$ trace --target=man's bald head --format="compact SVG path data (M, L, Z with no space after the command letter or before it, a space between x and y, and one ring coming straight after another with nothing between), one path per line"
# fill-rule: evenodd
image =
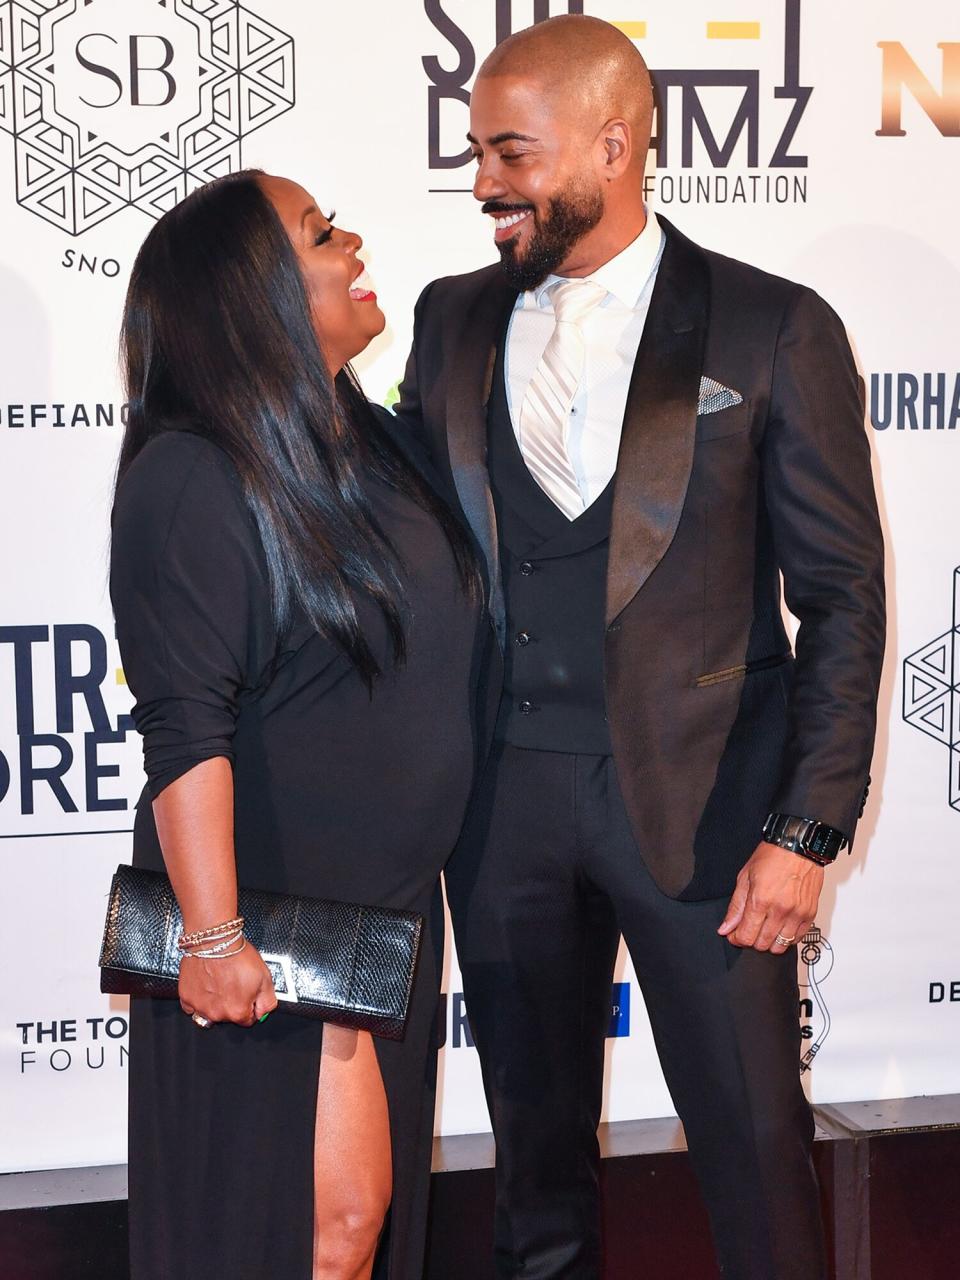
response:
M567 16L549 19L508 38L484 61L471 94L469 140L477 168L473 191L485 214L495 219L494 239L506 272L518 289L531 289L551 275L585 276L610 260L641 233L645 224L644 171L649 147L653 105L649 72L631 41L612 25L591 17Z
M653 110L653 96L650 76L645 61L630 39L608 22L581 14L551 18L514 34L498 45L482 64L477 78L510 77L535 81L545 95L567 105L578 117L584 127L600 128L607 119L622 118L632 129L635 153L641 164L649 147Z

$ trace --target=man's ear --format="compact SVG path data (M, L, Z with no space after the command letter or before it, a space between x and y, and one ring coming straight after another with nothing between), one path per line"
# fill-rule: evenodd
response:
M601 175L603 180L611 181L622 176L629 167L632 155L632 138L629 124L621 118L613 118L605 123L598 135L597 139L601 156Z

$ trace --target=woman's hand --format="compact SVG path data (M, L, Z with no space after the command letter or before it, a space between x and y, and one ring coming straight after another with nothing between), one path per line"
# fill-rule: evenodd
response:
M230 1022L249 1027L265 1014L275 1009L278 1003L270 973L256 948L248 942L241 952L224 959L204 959L185 954L181 962L179 981L179 995L181 1006L188 1015L199 1014L211 1022Z
M215 757L199 763L168 785L153 801L155 821L166 867L182 912L185 933L206 932L213 947L226 941L226 950L233 952L233 942L216 931L218 926L239 917L234 844L234 795L232 765L226 757ZM237 954L205 959L188 952L182 956L179 979L179 998L184 1011L212 1022L228 1022L248 1026L277 1007L272 978L258 951L248 941ZM208 949L202 943L194 949Z

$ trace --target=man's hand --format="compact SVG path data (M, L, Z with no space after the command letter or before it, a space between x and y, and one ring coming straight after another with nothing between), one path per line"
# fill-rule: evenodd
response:
M791 941L802 936L815 919L823 882L823 869L808 859L775 845L762 841L738 875L725 919L717 931L734 945L782 954L788 947L775 941L778 935Z

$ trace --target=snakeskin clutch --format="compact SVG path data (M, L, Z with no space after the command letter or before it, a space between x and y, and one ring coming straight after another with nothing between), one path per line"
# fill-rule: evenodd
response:
M270 969L281 1009L396 1040L402 1039L424 921L421 915L400 910L240 889L238 910L245 919L244 933ZM100 957L101 992L176 998L181 954L176 944L183 927L180 910L167 876L121 864L113 878Z

